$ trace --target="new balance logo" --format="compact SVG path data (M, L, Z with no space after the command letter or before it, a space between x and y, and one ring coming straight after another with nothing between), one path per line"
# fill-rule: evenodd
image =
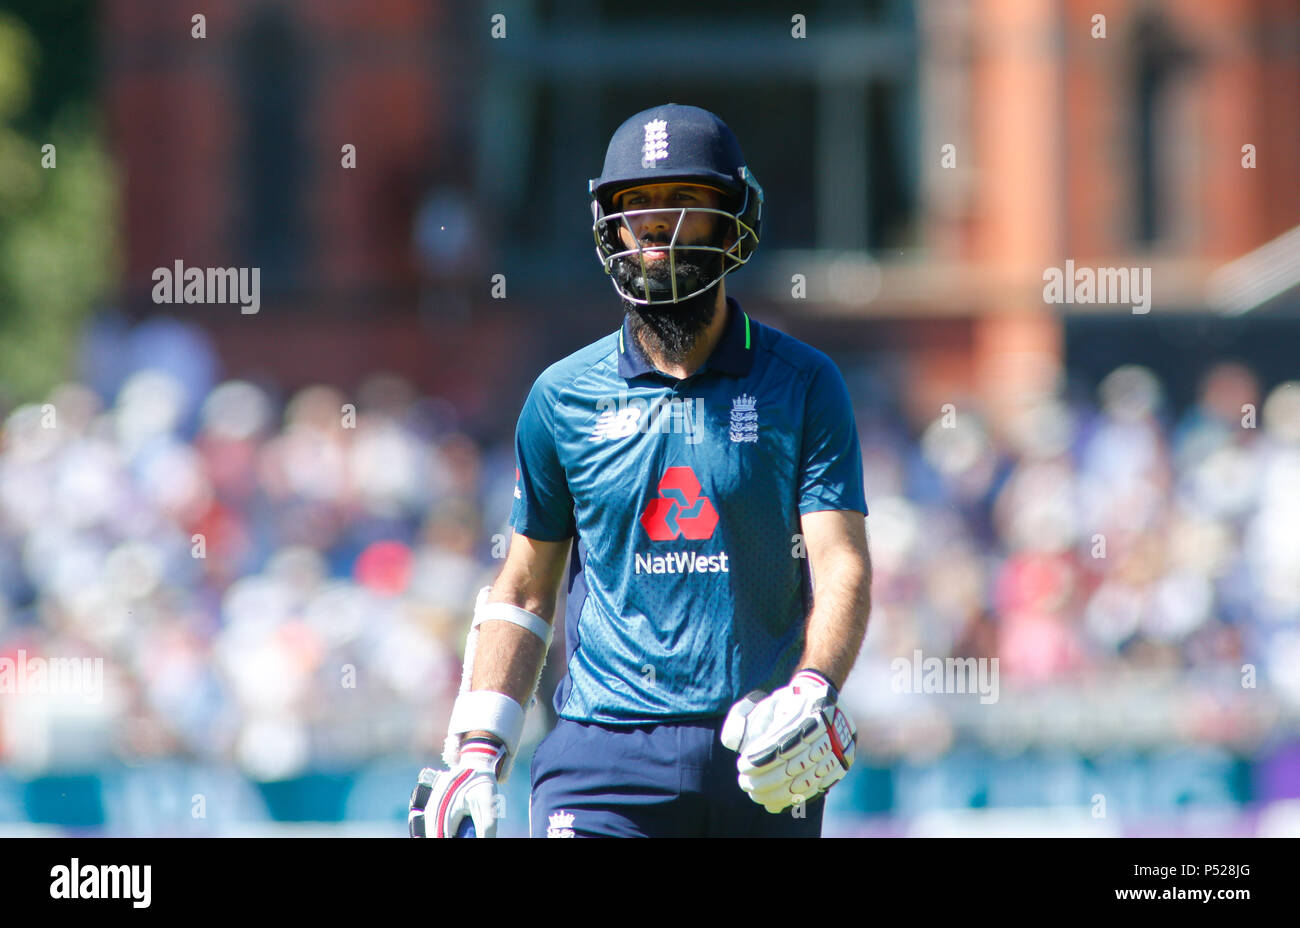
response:
M617 411L608 408L598 416L596 423L589 438L592 443L604 440L625 438L636 432L641 418L641 409L630 407Z

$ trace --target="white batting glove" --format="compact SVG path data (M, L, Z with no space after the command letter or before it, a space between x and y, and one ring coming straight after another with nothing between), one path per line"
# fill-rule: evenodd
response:
M788 685L766 697L758 690L734 705L724 723L720 738L725 746L740 753L737 762L739 786L756 802L774 815L797 803L813 801L846 775L856 755L856 726L836 704L838 694L825 677L813 670L800 670Z
M473 836L484 838L495 837L498 800L497 767L506 755L505 748L485 739L471 737L460 746L458 763L452 770L443 771L427 768L421 770L417 786L411 796L408 817L409 836L444 838L468 836L469 825L473 825Z

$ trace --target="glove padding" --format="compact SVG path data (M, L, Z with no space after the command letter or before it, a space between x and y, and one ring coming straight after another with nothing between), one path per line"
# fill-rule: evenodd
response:
M846 775L856 755L856 726L836 704L837 694L827 680L815 671L800 671L788 685L763 698L763 691L755 691L733 706L722 728L721 739L725 746L740 753L737 762L739 784L752 800L774 815L797 803L813 801Z
M505 748L483 739L468 739L460 748L458 765L451 770L443 771L427 768L421 769L417 786L411 796L408 817L408 829L411 837L451 838L457 836L466 817L471 818L476 837L495 837L498 789L497 768L506 753Z

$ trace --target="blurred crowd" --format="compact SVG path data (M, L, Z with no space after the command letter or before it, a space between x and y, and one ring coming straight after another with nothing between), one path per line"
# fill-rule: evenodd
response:
M104 749L134 760L177 755L203 761L234 760L254 777L272 779L395 752L437 756L460 675L460 650L476 590L495 576L493 554L502 550L514 474L510 448L488 453L459 431L450 407L415 396L403 381L378 375L349 397L328 386L308 387L279 402L270 390L244 381L204 384L206 347L194 332L161 324L148 332L92 334L86 381L56 388L45 403L18 407L5 420L0 463L0 655L102 656L106 666L103 706L111 733L90 746L23 736L26 700L0 699L0 758L21 766L68 765Z
M194 330L160 320L129 332L102 326L90 335L79 380L7 413L0 442L0 654L103 657L106 695L97 707L78 707L70 736L49 733L68 718L32 720L33 700L0 699L0 762L35 769L113 754L133 763L166 756L235 764L258 780L282 779L310 769L400 753L436 757L460 675L460 654L475 592L494 578L504 551L514 469L511 446L487 447L467 436L453 409L391 376L375 376L352 395L318 385L281 397L270 385L219 380L211 350ZM1150 371L1132 366L1117 369L1086 399L1045 398L995 430L972 408L939 417L919 432L874 408L859 406L874 570L874 612L866 648L845 695L865 720L909 716L890 680L893 661L915 655L998 657L1003 695L1038 691L1064 714L1077 693L1114 697L1118 680L1194 680L1206 700L1205 679L1241 694L1266 689L1297 706L1300 696L1300 383L1262 391L1250 369L1226 362L1208 373L1196 403L1175 419ZM1191 736L1214 738L1212 704ZM888 753L890 732L881 728L875 744ZM951 723L931 748L952 744Z
M1194 404L1175 416L1154 373L1138 365L1120 366L1103 379L1094 395L1067 400L1063 394L1031 401L995 430L976 413L956 408L927 425L917 440L875 418L862 430L874 568L872 629L848 693L877 726L872 744L923 758L944 752L959 733L953 717L988 721L988 742L1014 748L1032 740L1092 751L1109 745L1208 742L1248 749L1260 746L1276 723L1300 706L1300 508L1300 382L1282 383L1265 394L1250 368L1226 361L1207 371ZM999 705L985 710L978 701L949 699L946 708L900 696L898 658L924 655L996 658L1003 688Z

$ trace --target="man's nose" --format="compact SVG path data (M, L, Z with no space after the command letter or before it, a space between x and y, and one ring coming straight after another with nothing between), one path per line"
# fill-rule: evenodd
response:
M644 209L655 210L633 218L637 237L642 238L650 234L660 235L671 232L676 223L679 213L666 208L666 204L658 201L653 201L647 206L640 207Z

